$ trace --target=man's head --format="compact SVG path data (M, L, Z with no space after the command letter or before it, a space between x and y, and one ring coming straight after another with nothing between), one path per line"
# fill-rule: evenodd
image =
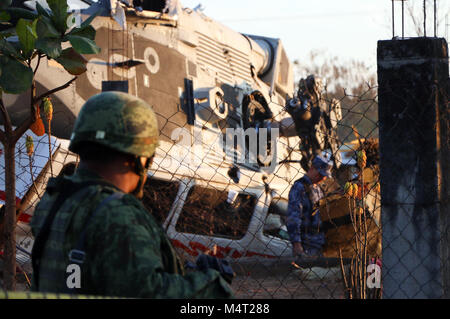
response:
M142 197L143 186L147 175L147 171L158 145L158 128L156 116L151 107L143 100L122 92L104 92L90 98L83 106L76 121L69 146L69 150L79 154L82 161L92 163L101 170L100 163L106 166L115 167L119 170L128 168L140 178L133 193L138 197Z
M310 178L313 183L315 184L320 182L327 178L331 177L331 172L332 164L326 159L320 156L316 156L313 160L310 168L307 174Z

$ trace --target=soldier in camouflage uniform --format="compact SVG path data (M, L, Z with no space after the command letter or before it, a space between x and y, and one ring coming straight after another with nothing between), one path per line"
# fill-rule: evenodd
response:
M288 231L289 237L293 247L293 254L304 256L320 256L322 248L325 242L325 237L324 233L320 231L321 221L318 206L319 200L323 197L323 193L317 184L326 178L331 176L330 172L332 165L325 159L317 155L313 160L311 166L306 175L295 182L289 193L288 211L286 224Z
M207 267L186 274L166 234L138 199L143 196L143 188L158 142L157 119L151 107L142 100L121 92L105 92L92 97L84 105L76 121L69 148L80 155L81 161L79 167L73 176L50 179L45 195L36 207L31 224L33 234L36 238L32 253L33 269L32 290L37 291L111 296L157 298L227 298L233 296L229 284L219 272ZM78 265L81 270L79 283L72 277ZM220 270L221 264L216 259L215 263Z

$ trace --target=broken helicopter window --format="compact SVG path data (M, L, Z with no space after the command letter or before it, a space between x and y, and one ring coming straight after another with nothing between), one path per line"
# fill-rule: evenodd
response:
M176 227L177 232L194 233L200 235L216 236L237 239L241 239L245 234L247 230L256 205L256 197L249 194L225 191L197 186L193 186L190 190Z

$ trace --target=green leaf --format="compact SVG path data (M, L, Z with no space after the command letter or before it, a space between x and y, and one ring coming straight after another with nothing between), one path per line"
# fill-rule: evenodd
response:
M36 32L39 38L58 38L62 35L61 34L55 27L50 19L44 16L41 16L38 21L37 24L36 28Z
M36 26L37 20L33 21L31 21L23 19L19 19L18 23L17 21L16 32L17 34L23 50L25 54L27 54L32 50L34 49L35 42L37 38L36 30Z
M4 31L0 31L0 38L7 38L12 36L16 36L16 33L15 28L11 27L11 28L3 30Z
M100 14L100 11L97 11L97 12L91 15L91 16L81 23L80 27L75 28L71 30L68 34L69 35L75 35L84 37L94 41L95 39L96 31L94 27L89 24L94 20L94 18Z
M41 39L36 40L36 48L49 57L54 59L58 58L61 54L62 53L61 42L59 39L49 38L45 38Z
M37 14L29 10L18 8L12 7L14 8L9 8L5 10L10 16L12 21L16 21L20 19L34 20L39 17L38 16Z
M60 33L65 33L67 29L67 26L66 21L68 17L68 9L67 0L47 0L47 2L49 6L52 11L52 15L51 16L54 23L58 31L62 32Z
M32 32L33 36L37 38L38 37L37 34L36 30L37 24L37 23L39 20L38 18L34 20L34 22L33 20L31 25L30 28L31 28L30 31Z
M0 86L5 92L13 94L18 94L23 92L30 88L33 78L34 74L32 69L28 67L16 60L5 56L0 56L0 67L2 71L0 77Z
M50 18L50 15L48 11L40 5L38 1L36 1L36 9L39 15L44 16L48 18Z
M97 54L99 53L101 49L97 46L93 40L81 36L73 35L68 35L67 38L70 42L72 46L78 53L83 54Z
M89 26L82 28L75 28L71 30L68 35L74 35L84 37L94 41L95 39L96 34L96 30L91 26L89 24Z
M21 51L22 49L21 45L19 41L10 41L5 38L5 43L2 43L0 51L3 55L8 55L18 59L18 60L23 61L27 59L22 55Z
M0 22L6 22L10 21L11 17L9 13L5 11L1 11L0 14Z
M11 5L12 1L13 0L1 0L0 3L0 10L3 10L7 8Z
M83 56L78 53L72 48L68 48L68 49L63 50L62 54L56 59L55 60L63 66L70 74L75 75L79 75L87 71L86 65L87 61Z
M4 55L11 55L19 58L20 54L16 49L10 42L5 39L0 39L0 53L2 53Z

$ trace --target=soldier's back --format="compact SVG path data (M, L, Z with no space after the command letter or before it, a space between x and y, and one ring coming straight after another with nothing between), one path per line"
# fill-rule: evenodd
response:
M69 258L69 252L74 249L84 228L90 228L96 223L97 217L93 216L93 222L86 224L90 215L101 202L111 194L121 191L114 186L106 182L96 175L84 170L79 170L74 176L51 179L48 184L46 193L36 207L31 223L32 232L36 240L35 246L43 245L41 255L39 259L39 274L33 276L33 290L56 292L67 292L67 268L70 263ZM46 235L42 234L45 223L49 223L48 218L51 210L58 200L62 202L56 212ZM47 238L43 241L39 241L43 237ZM33 252L37 249L33 247Z
M76 185L88 185L69 195L61 206L51 226L49 236L42 255L39 276L39 289L33 279L33 290L53 292L67 292L67 268L71 263L68 253L77 246L81 235L85 230L85 259L81 267L80 288L75 292L90 295L159 298L225 298L233 296L231 290L219 273L213 270L185 274L182 266L166 234L153 217L133 195L125 194L102 205L102 203L113 194L120 191L112 185L106 185L99 177L79 169L74 176L64 179ZM32 223L32 229L35 236L41 230L45 220L61 191L56 184L50 183L46 193L36 208Z

